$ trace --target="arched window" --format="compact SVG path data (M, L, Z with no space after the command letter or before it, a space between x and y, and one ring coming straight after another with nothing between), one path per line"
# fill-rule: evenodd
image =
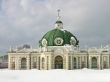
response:
M55 69L63 69L63 58L60 56L56 56L55 59Z
M107 62L105 60L103 63L103 68L106 69L107 67Z
M85 68L85 62L83 61L81 65L81 68Z
M42 69L46 68L45 67L45 60L46 59L42 58Z
M21 61L21 69L26 69L27 67L27 63L26 58L22 58Z
M77 67L77 62L75 56L73 59L73 68L76 69Z
M15 69L15 62L12 62L11 68L14 69Z
M92 59L92 68L97 68L97 59L98 58L94 57Z
M33 62L33 68L36 68L36 62Z
M37 57L33 57L32 60L33 60L32 65L33 67L31 68L35 68L33 69L37 68Z

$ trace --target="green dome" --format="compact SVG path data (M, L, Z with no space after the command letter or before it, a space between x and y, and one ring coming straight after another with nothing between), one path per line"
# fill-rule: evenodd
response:
M77 46L79 42L75 36L71 33L66 30L60 29L56 29L58 28L54 29L46 33L43 37L39 42L39 46L58 46L71 45Z

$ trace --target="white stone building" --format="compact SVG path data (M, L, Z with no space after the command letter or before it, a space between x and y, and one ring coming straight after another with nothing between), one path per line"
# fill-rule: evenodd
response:
M11 69L19 70L22 69L37 69L42 70L59 69L65 69L70 70L86 68L95 69L109 69L110 67L110 49L108 48L102 48L98 49L96 48L84 49L80 49L79 46L79 42L75 36L71 33L68 31L63 29L63 24L61 20L59 19L59 15L58 18L55 24L55 28L52 30L48 32L43 36L39 42L39 47L38 49L26 48L14 49L10 49L8 53L8 68Z

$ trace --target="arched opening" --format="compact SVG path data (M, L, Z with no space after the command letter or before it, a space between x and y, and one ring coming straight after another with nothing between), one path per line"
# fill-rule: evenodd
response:
M85 68L85 62L83 60L81 67L81 68Z
M77 67L77 62L75 56L73 59L73 68L76 69Z
M97 68L97 59L98 58L94 57L92 59L92 68Z
M36 68L36 62L33 62L33 68Z
M22 58L21 61L21 69L26 69L27 67L27 63L26 58Z
M12 62L12 64L11 69L15 69L15 62Z
M46 59L42 58L42 69L46 68L45 67L45 60Z
M63 58L60 56L56 56L55 59L55 69L63 69Z
M103 68L106 69L107 67L107 62L105 60L103 63Z

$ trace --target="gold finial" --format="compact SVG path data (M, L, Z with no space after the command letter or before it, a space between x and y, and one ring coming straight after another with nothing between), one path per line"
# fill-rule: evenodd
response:
M58 9L57 12L58 12L58 16L57 20L60 20L60 9Z

